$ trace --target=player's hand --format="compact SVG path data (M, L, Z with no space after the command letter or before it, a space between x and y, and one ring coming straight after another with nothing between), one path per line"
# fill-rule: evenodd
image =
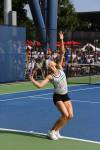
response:
M33 76L32 75L29 75L29 78L32 82Z
M59 35L60 40L63 40L64 39L64 35L62 31L61 32L60 30Z

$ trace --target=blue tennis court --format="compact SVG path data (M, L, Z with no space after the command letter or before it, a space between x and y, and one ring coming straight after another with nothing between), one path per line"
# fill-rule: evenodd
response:
M31 91L6 94L0 94L0 128L27 131L32 131L45 134L49 131L56 120L59 116L59 112L58 111L55 107L52 101L52 97L53 89L43 89L41 90L35 90ZM69 94L71 98L73 103L74 113L74 117L70 122L70 123L65 126L61 133L64 137L86 140L97 142L100 142L100 121L99 117L100 111L100 85L82 85L78 86L70 86L69 89Z

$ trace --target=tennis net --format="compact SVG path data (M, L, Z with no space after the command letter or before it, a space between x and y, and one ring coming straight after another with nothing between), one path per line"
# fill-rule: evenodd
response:
M69 85L70 84L100 84L100 64L68 64L66 71L65 70L67 77Z

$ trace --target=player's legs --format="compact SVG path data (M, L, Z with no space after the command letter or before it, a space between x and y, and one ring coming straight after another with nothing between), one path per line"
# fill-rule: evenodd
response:
M72 102L70 101L65 101L64 103L69 115L69 119L73 118L73 109Z
M61 116L56 122L49 133L50 140L51 139L56 140L60 138L62 138L60 134L59 135L59 131L73 116L73 109L71 101L63 101L65 102L61 101L57 101L56 104L56 106L61 113Z
M59 131L59 129L63 127L67 121L68 119L68 112L65 105L63 101L57 101L56 104L57 108L58 108L62 115L61 116L56 122L52 128L48 135L50 139L55 140L59 139L58 135L57 135Z
M61 116L54 125L52 129L53 130L57 131L61 129L68 121L69 119L73 117L73 112L72 105L70 101L62 102L64 101L58 101L57 100L56 105L58 109L61 113Z

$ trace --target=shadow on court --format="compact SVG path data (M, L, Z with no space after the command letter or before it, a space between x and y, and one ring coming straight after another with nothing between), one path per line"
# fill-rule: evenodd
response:
M12 131L8 130L10 131L0 130L0 134L11 135L9 134L16 135L23 136L21 135L26 136L39 138L46 139L50 140L47 135L44 135L39 133L27 132L13 131Z

